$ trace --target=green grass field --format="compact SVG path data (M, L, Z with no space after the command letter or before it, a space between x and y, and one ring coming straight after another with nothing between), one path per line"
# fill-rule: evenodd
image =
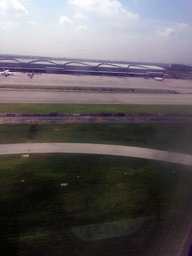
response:
M124 105L113 105L103 104L99 105L95 104L7 104L9 103L4 104L0 103L0 113L49 113L53 112L62 113L175 113L188 114L192 114L192 106L181 105Z
M25 124L4 124L0 125L0 143L15 143L38 142L54 142L61 143L59 142L82 143L98 143L120 145L125 145L167 150L178 152L192 153L192 134L191 123L182 123L142 124L100 124L33 124L29 125Z
M117 220L121 219L142 217L151 218L161 218L161 213L168 209L173 196L173 192L179 181L179 173L185 168L178 165L138 159L95 155L47 154L37 155L33 154L28 158L22 158L18 156L0 156L0 221L2 245L10 255L66 255L90 255L96 247L102 246L106 241L85 245L71 233L70 227ZM98 143L145 147L179 152L192 153L192 131L190 123L158 124L100 124L95 124L4 124L0 125L0 143L55 142ZM185 106L168 106L153 108L149 106L114 106L60 105L0 104L0 113L35 113L39 112L78 113L118 112L131 113L191 113L192 109ZM138 247L140 237L135 236L133 240ZM67 186L61 186L61 183L67 183ZM114 242L121 241L115 238ZM16 249L18 253L13 254ZM133 238L129 237L129 241Z
M178 182L178 176L179 170L183 167L169 164L160 164L154 161L143 160L126 158L94 155L48 154L32 155L28 158L22 158L19 156L0 156L0 190L1 240L7 244L12 243L19 251L21 255L29 255L41 246L41 251L48 250L47 255L61 255L56 253L58 248L64 248L72 252L79 246L79 241L70 233L70 227L102 222L120 220L125 218L146 217L160 217L161 213L164 209L168 209L172 196L173 191ZM60 186L61 183L67 183L69 186Z

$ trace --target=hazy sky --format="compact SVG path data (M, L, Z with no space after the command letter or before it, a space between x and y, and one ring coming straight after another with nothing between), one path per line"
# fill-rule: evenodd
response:
M0 54L18 54L85 58L117 60L138 61L192 64L192 0L85 0L0 0Z

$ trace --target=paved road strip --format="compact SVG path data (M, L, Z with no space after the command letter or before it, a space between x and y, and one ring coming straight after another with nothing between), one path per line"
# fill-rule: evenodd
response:
M153 160L164 161L174 163L188 165L192 166L192 155L172 152L136 147L126 146L112 145L100 144L78 143L23 143L19 144L0 144L0 155L17 154L45 153L69 153L92 154L111 155L118 156L133 157L138 158L149 159Z
M159 105L163 104L164 105L192 105L192 94L142 94L136 93L138 94L116 93L99 93L77 92L63 92L37 91L33 90L29 91L21 90L23 91L12 90L7 91L1 91L0 96L0 103L34 103L65 104L129 104Z

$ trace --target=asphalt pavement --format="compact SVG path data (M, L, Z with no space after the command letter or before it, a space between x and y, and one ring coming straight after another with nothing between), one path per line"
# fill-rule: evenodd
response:
M152 78L146 79L142 77L126 77L122 78L118 77L96 76L90 76L66 75L50 74L34 75L33 79L29 79L28 74L18 73L14 73L14 75L8 77L0 76L0 85L5 86L14 85L27 86L25 85L38 87L40 86L53 87L51 88L58 87L68 87L73 88L71 87L98 88L118 88L146 89L175 90L182 93L192 93L192 80L170 79L166 79L162 82L156 81Z
M40 90L15 90L12 89L8 90L0 90L0 103L48 103L71 104L137 104L158 105L162 104L167 105L192 105L192 94L146 94L114 93L101 93L93 92L95 93L83 92L64 92Z

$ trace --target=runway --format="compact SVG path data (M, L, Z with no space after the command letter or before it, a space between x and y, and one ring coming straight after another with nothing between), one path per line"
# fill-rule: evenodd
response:
M0 90L0 103L50 103L57 104L55 103L62 104L141 104L162 105L160 104L169 105L192 105L192 94L146 94L114 93L101 93L93 92L95 93L83 92L66 92L60 91L34 90L15 90L11 89L9 90Z
M153 78L147 79L136 77L128 77L124 78L112 77L107 77L67 75L44 74L40 75L34 75L33 79L30 79L27 74L20 73L16 73L12 76L7 77L1 76L0 79L0 103L46 103L75 104L152 104L187 105L192 105L192 81L186 80L167 79L162 82L155 81ZM124 92L110 92L96 91L100 88L109 89L109 88L118 90L121 89L136 89L141 90L141 92L134 93ZM86 88L84 89L92 88L94 91L63 91L64 88ZM39 89L31 89L30 91L30 86L34 86ZM25 86L29 89L27 91L21 86ZM157 92L150 93L151 90L155 90ZM21 89L13 89L16 86ZM148 90L144 94L142 90ZM42 85L45 89L40 89ZM57 89L59 88L63 89L60 91ZM8 89L11 85L13 87ZM171 91L176 93L170 93Z
M182 93L192 93L192 80L167 79L162 82L156 81L152 78L147 79L139 77L131 77L121 78L117 77L95 76L90 76L64 75L46 74L38 75L34 75L33 79L30 79L27 74L20 73L16 73L12 76L6 77L0 75L0 86L4 86L13 85L23 86L27 85L29 86L33 86L58 87L81 87L88 88L86 87L99 88L121 88L144 89L149 89L172 90L176 90Z

